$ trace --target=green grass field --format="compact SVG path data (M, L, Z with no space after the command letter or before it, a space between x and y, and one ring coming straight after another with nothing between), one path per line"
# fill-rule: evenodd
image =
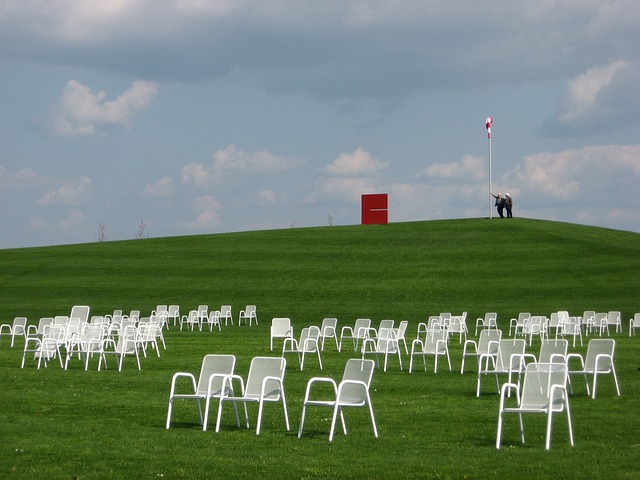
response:
M166 330L167 349L143 359L141 372L129 357L121 374L114 369L84 371L80 361L72 362L66 372L55 363L37 371L32 360L21 370L22 340L12 349L8 338L0 338L0 478L357 478L637 478L640 472L640 418L637 406L640 390L640 337L628 338L628 318L640 310L640 234L561 223L522 219L504 220L473 219L389 224L382 226L327 227L85 244L42 248L0 250L0 323L10 323L14 316L27 316L32 324L42 316L68 315L73 305L90 305L94 315L138 309L147 314L158 304L180 304L182 314L202 303L214 308L231 303L235 314L248 303L258 305L259 326L225 327L222 332ZM561 309L580 316L584 310L622 311L625 332L612 335L617 341L616 362L622 395L617 397L611 377L603 377L593 401L576 378L571 403L576 446L570 448L564 414L555 419L551 451L544 451L545 418L525 417L526 444L520 444L516 417L507 417L502 450L494 449L499 397L488 378L480 398L475 398L475 367L460 375L461 347L456 337L450 341L453 373L441 363L437 374L419 368L409 375L407 355L401 372L393 359L387 372L375 371L371 393L380 435L374 440L365 408L346 412L349 434L328 442L330 410L309 410L303 439L296 438L306 381L313 376L340 377L346 359L359 355L346 347L339 354L329 342L323 355L324 371L312 358L301 372L295 357L289 355L285 384L292 430L286 433L280 406L267 404L261 435L255 436L256 408L250 408L251 429L236 428L231 409L225 410L221 432L202 432L193 403L176 403L172 429L164 429L171 376L177 371L197 372L205 353L230 353L237 356L236 371L245 377L253 355L280 355L269 351L269 327L272 316L290 316L298 333L303 326L320 324L323 317L338 317L338 327L353 324L356 318L409 320L408 339L414 339L418 323L435 313L467 311L472 336L476 318L489 311L498 311L500 327L507 331L509 319L524 311L544 315ZM585 353L586 344L572 351Z

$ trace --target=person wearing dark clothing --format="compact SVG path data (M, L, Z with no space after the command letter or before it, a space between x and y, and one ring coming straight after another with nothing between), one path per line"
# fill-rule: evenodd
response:
M509 193L506 193L505 201L504 206L506 209L507 214L507 218L512 218L512 213L513 201Z
M490 192L490 196L491 194L496 200L495 205L500 218L504 218L503 212L504 210L505 204L505 200L500 192L499 192L497 196Z

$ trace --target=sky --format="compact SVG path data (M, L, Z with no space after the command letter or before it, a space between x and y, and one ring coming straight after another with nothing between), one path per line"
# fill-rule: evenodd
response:
M361 194L388 193L390 222L497 217L489 192L511 193L514 217L562 221L640 232L640 4L637 0L359 0L0 0L0 249L254 230L360 224ZM487 116L493 117L490 142L484 122Z

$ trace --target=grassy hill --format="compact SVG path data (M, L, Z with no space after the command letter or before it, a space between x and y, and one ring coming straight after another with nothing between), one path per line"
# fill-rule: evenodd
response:
M201 304L258 304L265 318L278 315L291 316L295 321L310 322L329 314L347 319L363 316L421 320L428 314L443 311L469 311L470 316L496 310L506 317L530 310L543 314L560 309L573 311L617 309L628 315L640 309L640 234L562 223L520 219L509 221L474 219L389 224L382 226L326 227L138 240L40 248L0 250L0 303L7 318L22 314L33 318L66 313L72 304L86 304L103 313L116 308L150 310L158 304L177 303L185 309Z
M22 340L10 349L8 339L0 338L0 405L0 478L279 478L637 478L640 417L634 414L640 389L640 340L626 336L627 319L640 309L640 234L577 225L517 218L512 220L469 219L362 226L312 228L110 242L40 248L0 250L0 323L10 323L14 316L24 315L34 324L42 316L67 315L74 304L90 305L93 315L137 308L147 315L157 304L179 304L183 313L203 303L213 308L230 303L236 313L247 304L257 304L260 324L255 327L225 327L222 332L166 330L167 349L142 359L142 371L128 358L121 373L112 367L97 373L95 360L87 373L76 360L66 372L55 364L37 371L32 361L21 370ZM288 356L286 387L292 432L284 432L281 408L268 404L260 437L253 429L236 428L228 408L221 433L202 432L193 404L176 405L173 429L164 428L171 376L177 371L196 372L205 353L232 353L238 357L236 371L245 377L252 356L280 354L269 350L269 326L272 316L290 316L297 330L330 316L339 318L339 328L359 318L409 320L408 339L414 338L418 323L434 313L467 311L472 333L476 318L488 311L498 311L500 326L507 332L509 319L522 311L545 315L559 309L572 312L621 310L625 322L625 334L611 334L617 341L616 363L623 396L617 397L610 377L599 381L597 400L589 399L579 378L574 381L575 392L571 400L576 447L569 447L564 415L555 421L552 451L544 451L544 417L526 421L527 444L520 445L516 418L507 419L503 450L495 450L498 398L488 377L481 398L475 398L476 370L460 375L462 344L451 339L452 373L441 363L436 375L432 363L409 374L405 355L403 372L393 360L387 372L376 370L371 393L381 438L373 439L366 411L346 412L349 435L337 434L333 443L328 442L329 411L309 411L302 440L296 434L307 379L318 375L339 378L347 358L359 355L351 349L328 348L323 355L323 371L312 360L300 372L296 356ZM584 354L587 342L571 351ZM250 409L251 424L255 427L256 409ZM535 340L529 351L535 353L540 345Z

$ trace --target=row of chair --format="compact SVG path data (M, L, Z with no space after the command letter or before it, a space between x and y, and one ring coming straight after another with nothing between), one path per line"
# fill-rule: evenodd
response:
M207 431L211 400L216 399L218 403L215 431L220 432L223 413L223 406L227 403L232 403L237 427L240 428L240 417L238 413L238 404L242 405L244 412L244 426L249 429L247 403L258 403L258 414L256 422L256 434L260 434L264 407L265 403L282 403L286 431L290 430L284 384L286 361L285 357L254 357L251 362L246 382L243 377L235 373L236 358L232 355L210 354L204 357L197 381L195 375L189 372L176 372L172 378L166 422L166 429L170 429L174 402L178 399L195 401L203 431ZM374 362L369 359L348 359L340 382L326 377L312 377L307 383L298 433L298 437L302 437L307 407L312 406L321 406L333 408L332 418L329 435L329 441L333 441L336 422L339 415L344 435L347 431L343 408L368 406L375 438L378 434L369 391L374 369ZM327 384L333 388L333 396L316 395L318 389L313 386ZM182 388L185 380L190 380L190 388ZM205 404L204 415L201 404L202 400Z

